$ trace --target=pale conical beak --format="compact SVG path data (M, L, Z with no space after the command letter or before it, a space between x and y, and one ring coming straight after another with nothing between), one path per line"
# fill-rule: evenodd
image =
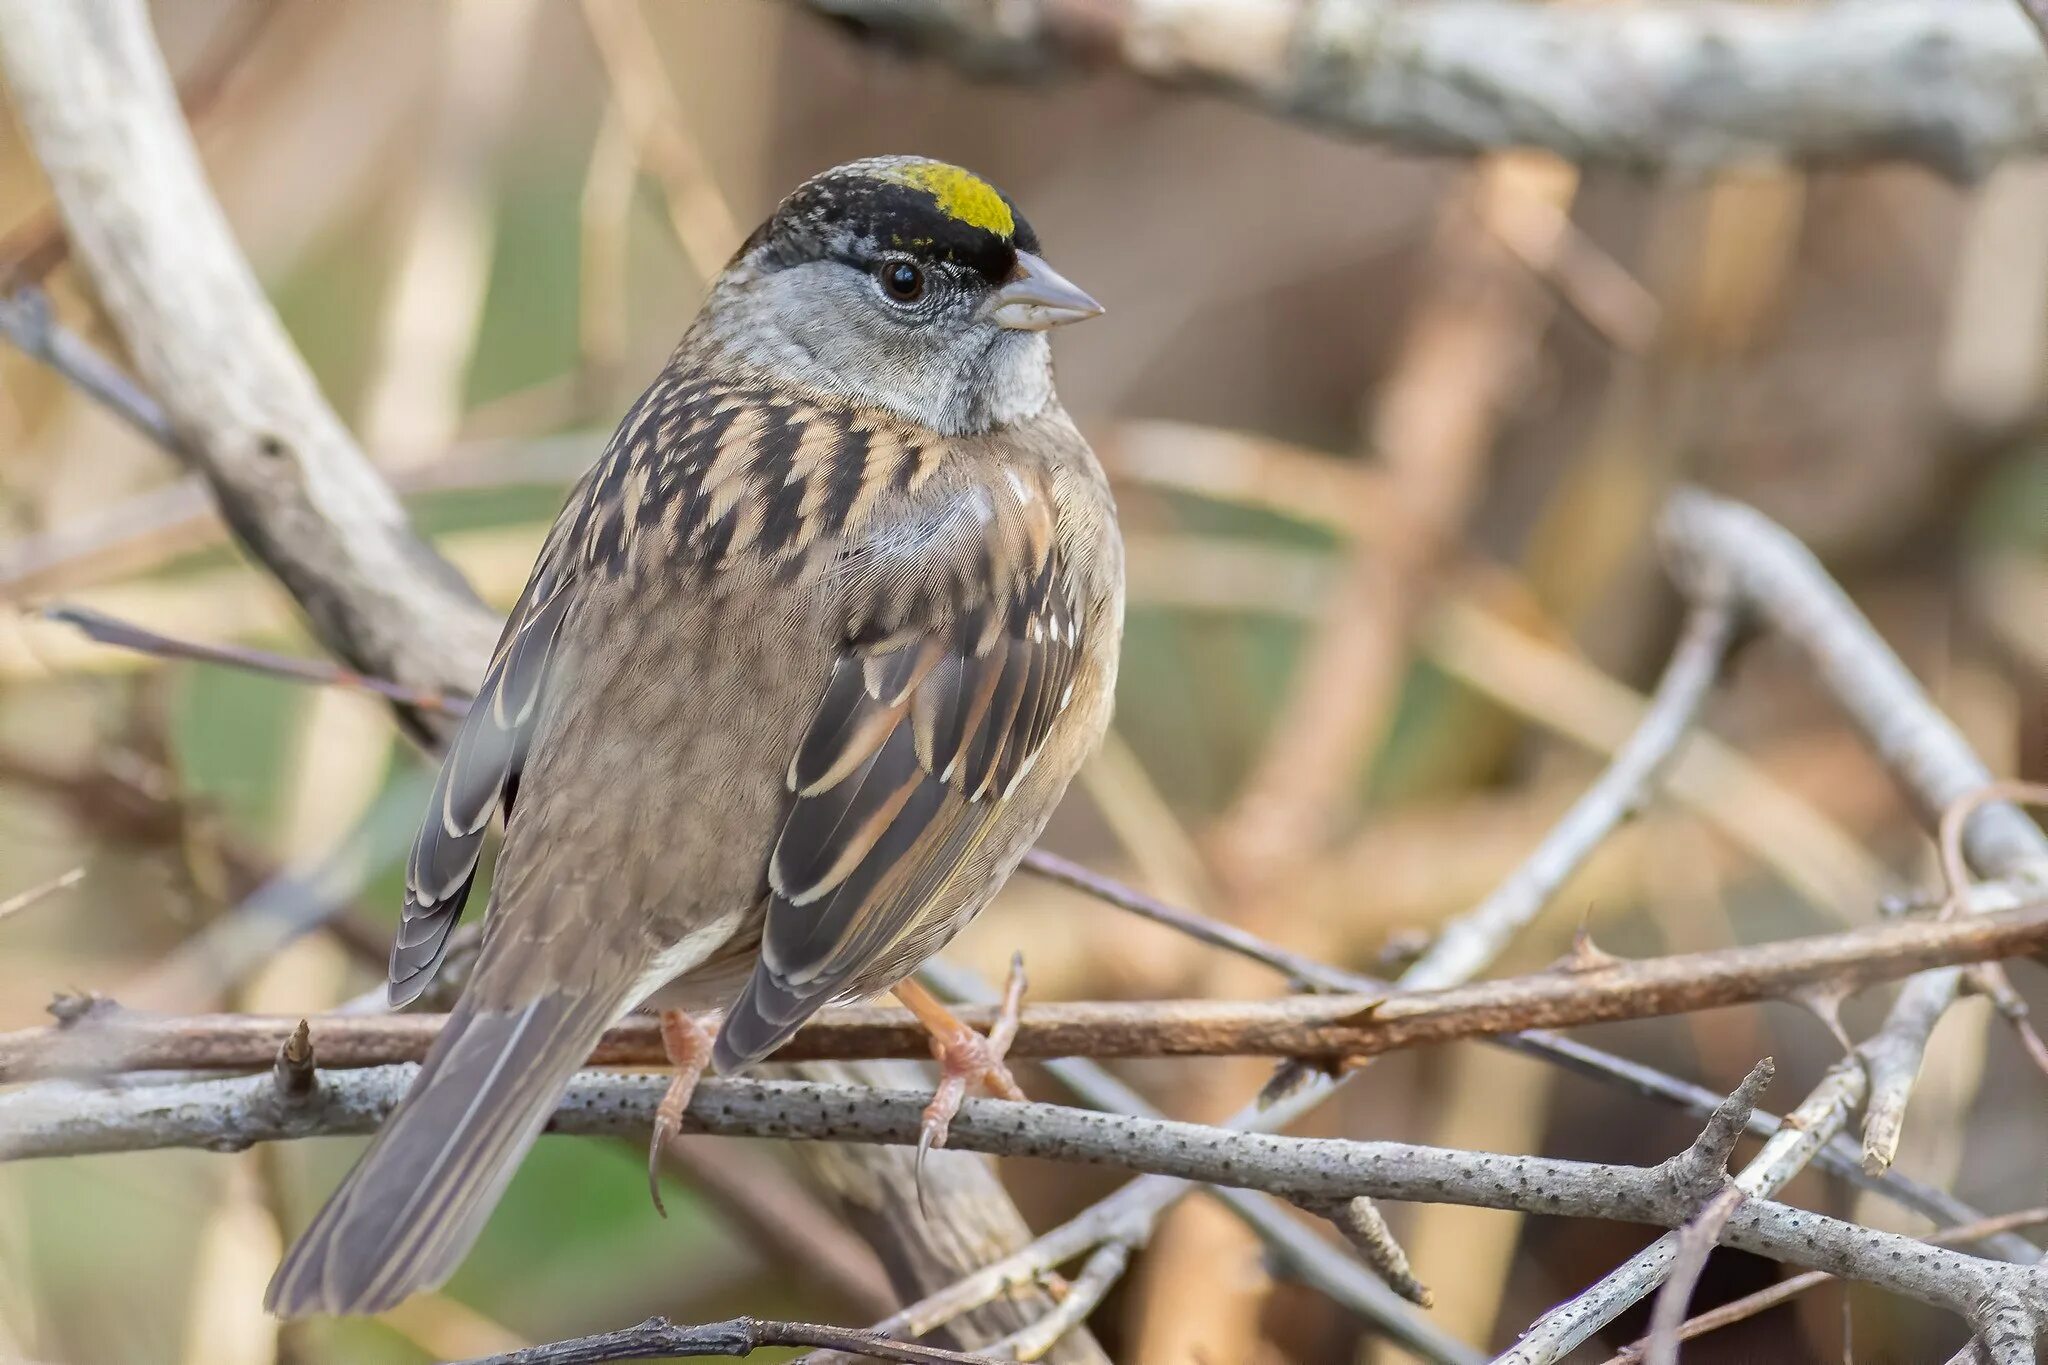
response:
M985 315L1001 327L1018 330L1039 331L1101 315L1106 310L1096 300L1051 268L1043 259L1029 252L1018 251L1016 273L989 298Z

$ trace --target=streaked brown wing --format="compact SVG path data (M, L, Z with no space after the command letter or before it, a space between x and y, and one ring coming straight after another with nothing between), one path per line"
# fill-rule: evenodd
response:
M487 826L502 805L508 814L534 730L555 641L572 596L573 573L560 535L551 538L505 627L485 679L446 753L407 866L405 901L390 961L388 994L394 1009L415 1000L432 980L447 951L449 937L461 917L472 889Z
M1001 550L978 544L917 612L926 619L846 642L786 775L792 800L769 867L770 898L760 964L720 1029L717 1058L722 1069L745 1064L771 1052L812 1013L898 944L990 828L994 813L1032 766L1070 695L1081 643L1077 606L1042 499L1028 509L1035 521ZM884 607L855 619L888 622L894 613Z

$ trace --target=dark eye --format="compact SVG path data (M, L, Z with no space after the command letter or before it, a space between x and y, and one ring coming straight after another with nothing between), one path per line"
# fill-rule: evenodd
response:
M880 268L879 277L884 288L893 299L907 303L917 301L925 292L925 275L918 266L906 259L886 263Z

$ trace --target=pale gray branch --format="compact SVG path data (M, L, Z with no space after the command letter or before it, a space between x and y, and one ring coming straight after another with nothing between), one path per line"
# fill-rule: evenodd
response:
M1770 1071L1766 1063L1716 1113L1691 1149L1648 1168L1431 1148L1412 1144L1289 1137L1033 1104L970 1099L955 1122L950 1141L963 1150L1118 1167L1164 1178L1256 1189L1311 1209L1366 1196L1680 1227L1726 1184L1725 1162ZM412 1080L410 1065L322 1075L314 1094L286 1098L270 1075L110 1090L61 1081L35 1083L0 1097L0 1154L10 1158L183 1146L232 1151L259 1141L375 1130ZM1983 1333L1991 1320L2037 1328L2048 1308L2036 1270L1982 1259L1756 1198L1729 1213L1720 1241L1757 1254L1867 1282L1964 1315ZM839 1142L914 1144L925 1095L809 1082L705 1081L691 1105L685 1125L694 1132ZM576 1077L550 1125L558 1133L645 1136L666 1077L585 1072ZM1048 1265L1109 1241L1095 1236ZM886 1330L929 1330L892 1320Z
M285 583L327 645L352 665L407 685L437 691L473 687L496 637L496 623L454 571L414 534L401 508L325 400L241 253L208 186L140 0L99 0L53 5L36 0L0 0L0 58L15 112L56 198L74 252L142 379L166 414L174 451L205 478L240 540Z
M1991 783L1994 776L1806 546L1755 509L1690 488L1674 493L1660 527L1666 551L1675 564L1694 565L1688 572L1720 574L1760 622L1802 651L1824 687L1868 740L1933 831L1948 807ZM1966 825L1962 842L1971 867L1984 877L2048 879L2048 836L2015 804L1995 802L1983 804ZM2038 72L2038 84L2048 93L2048 72Z
M2002 158L2048 147L2048 88L2039 41L2009 0L1822 0L1796 5L1666 0L1603 9L1508 0L1119 0L802 0L809 7L909 49L939 55L973 72L1032 79L1102 66L1166 85L1213 92L1318 128L1423 152L1467 154L1518 146L1543 148L1569 160L1644 169L1698 170L1732 163L1900 158L1966 176Z
M1991 773L1806 547L1756 510L1695 490L1681 490L1672 498L1660 528L1666 555L1681 585L1731 589L1746 611L1804 652L1822 682L1913 798L1931 831L1951 804L1990 783ZM1870 1119L1882 1124L1887 1114L1902 1115L1926 1036L1959 989L1961 972L1943 967L1908 980L1883 1027L1851 1058L1836 1066L1736 1180L1750 1196L1773 1194L1806 1166L1839 1132L1856 1106L1872 1095ZM1667 1235L1588 1289L1546 1314L1500 1359L1501 1365L1551 1365L1664 1281L1676 1251L1676 1239ZM1986 803L1964 829L1964 848L1971 864L1986 875L2011 875L2019 884L2048 875L2048 836L2011 804ZM1881 1059L1887 1092L1871 1095L1878 1072L1864 1070L1867 1055ZM1965 907L1973 912L1990 908L1996 901L1979 900Z

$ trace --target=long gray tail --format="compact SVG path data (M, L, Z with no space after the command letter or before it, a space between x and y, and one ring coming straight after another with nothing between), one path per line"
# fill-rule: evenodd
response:
M538 1136L575 1070L584 1062L621 1002L598 992L575 999L558 992L513 1009L478 1009L466 999L456 1007L407 1095L346 1179L286 1255L269 1286L264 1306L278 1316L373 1313L392 1307L413 1292L445 1283L474 1242L521 1159Z

